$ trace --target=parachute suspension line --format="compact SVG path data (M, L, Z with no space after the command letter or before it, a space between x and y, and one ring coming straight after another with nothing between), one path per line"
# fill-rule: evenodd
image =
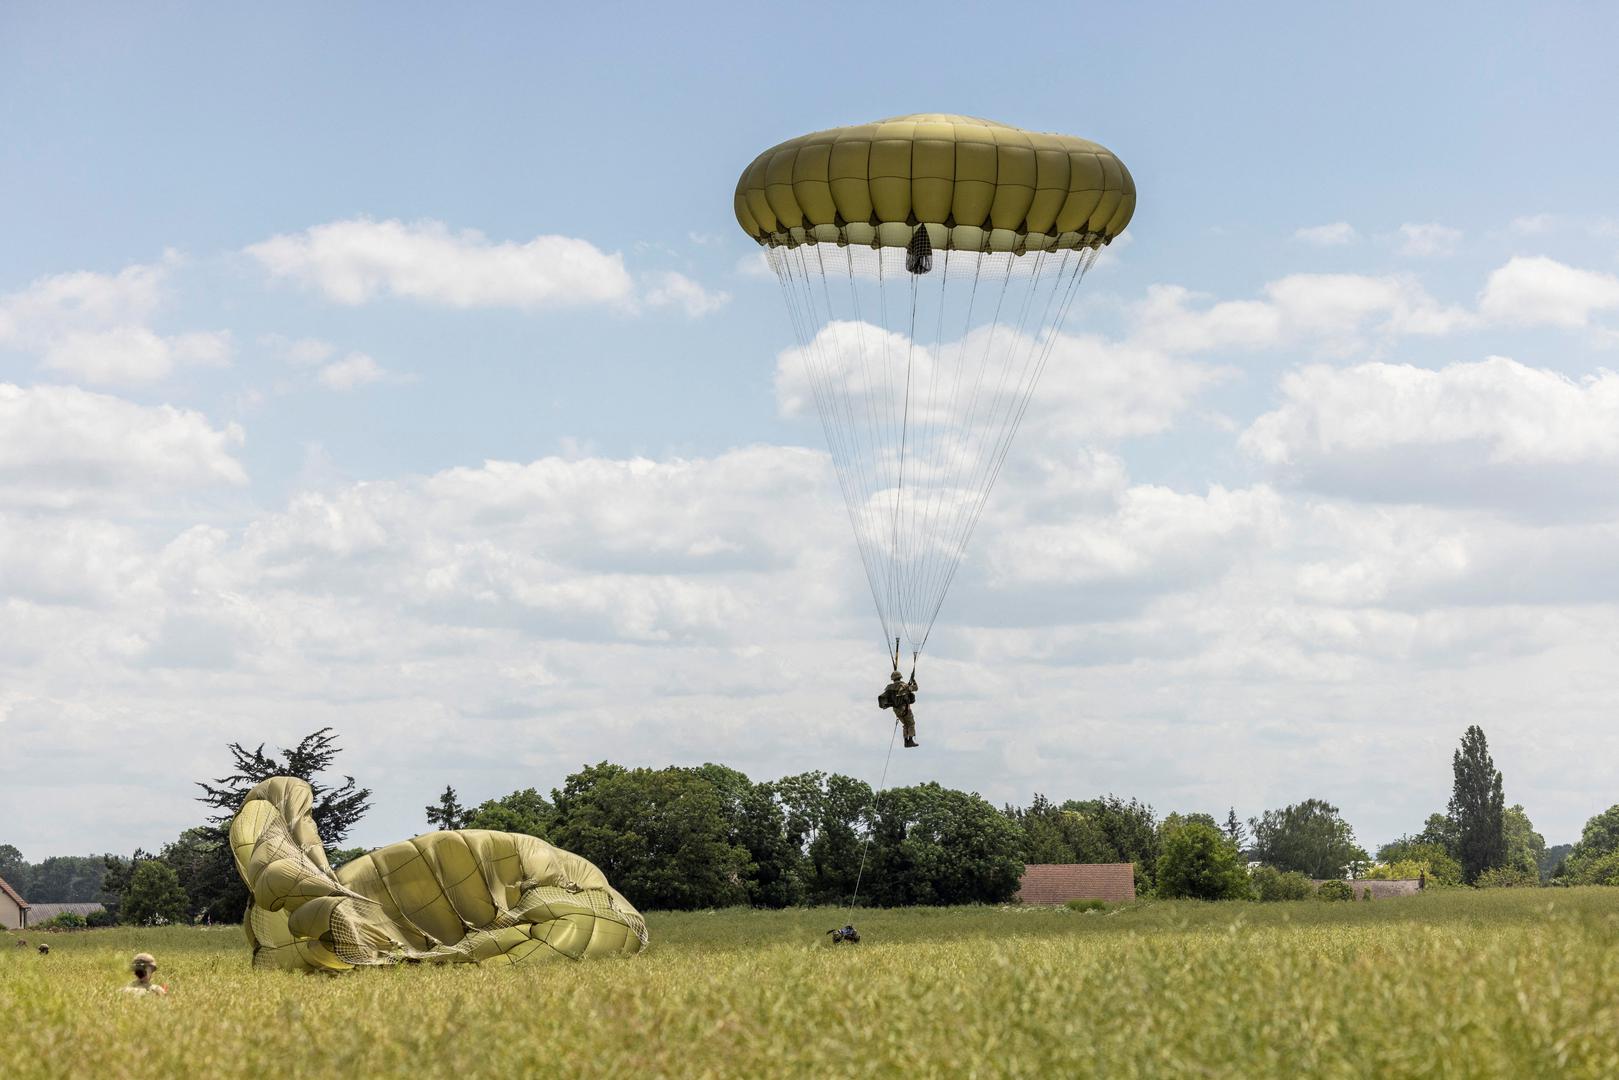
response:
M1008 252L980 255L981 261L987 259L996 264L1002 273L993 311L988 321L983 345L965 414L956 416L953 432L941 457L941 467L949 478L943 488L955 506L950 516L951 526L943 531L933 529L940 541L957 533L955 522L960 517L967 492L959 486L967 477L968 466L975 458L976 444L981 441L974 434L986 376L991 358L995 356L995 341L1000 331L1001 314L1005 306L1015 267L1015 257ZM955 543L944 543L944 553L946 567L959 557ZM970 324L963 330L963 364L971 332ZM931 620L921 629L919 645L924 644L931 631ZM932 605L934 617L942 606L942 596ZM930 584L926 589L931 597L933 590ZM956 403L959 415L959 396Z
M852 418L846 429L839 423L840 417L832 396L831 378L822 354L822 331L817 330L812 288L802 250L771 247L767 256L780 281L816 406L826 434L836 476L857 538L861 536L861 525L856 519L856 505L865 506L866 499L855 499L853 485L862 478L861 471L851 467L854 459L850 444L855 427ZM888 631L886 612L877 597L874 570L870 563L866 544L858 545L886 639ZM796 256L799 272L796 278L793 272L793 261Z
M934 463L934 482L929 485L929 503L924 519L924 528L928 530L930 537L922 567L917 576L917 589L924 609L932 598L931 583L936 580L934 565L940 557L941 548L932 526L945 512L954 494L941 480L945 473L945 461L939 460ZM968 336L970 331L985 260L979 257L972 260L973 274L952 367L950 390L942 405L950 409L959 403ZM944 272L941 276L941 289L936 334L935 372L946 360L944 317L948 296L950 249L946 249ZM937 452L943 449L953 433L949 423L937 415L943 409L930 399L930 411L935 413L935 426L940 429L936 437L930 434L929 444ZM925 644L928 630L924 630L921 644Z
M934 601L924 633L924 642L935 622L998 472L996 462L1003 459L1022 414L1019 407L1032 392L1037 376L1031 378L1032 361L1041 343L1037 325L1035 334L1029 332L1029 317L1036 307L1045 270L1050 261L1042 249L1029 258L1029 287L1025 292L1015 321L1008 326L1004 358L984 419L981 445L969 457L973 463L972 474L948 529L944 556L932 565L929 592ZM1050 293L1042 307L1042 321L1049 313L1051 300L1061 290L1064 269L1060 268L1049 284ZM1068 254L1066 250L1061 257L1062 267L1067 266ZM986 366L992 346L986 345Z
M906 454L910 423L910 403L915 350L915 327L920 275L932 269L931 249L927 247L926 228L918 225L916 235L922 238L921 248L927 252L925 262L913 252L918 246L914 236L912 243L913 254L908 255L907 269L911 271L909 279L910 295L910 315L907 333L906 367L894 503L893 534L893 553L896 569L896 600L899 624L909 637L911 632L907 607L908 598L897 567L908 564L911 537L908 529L903 545L899 528L904 497L904 485ZM919 265L924 269L911 269Z
M997 480L1010 446L1010 433L1014 433L1027 412L1034 390L1050 358L1078 291L1078 287L1099 256L1100 246L1092 246L1077 253L1072 270L1067 272L1067 281L1064 288L1059 275L1059 288L1054 290L1053 298L1062 293L1055 319L1046 323L1045 340L1040 343L1038 360L1032 377L1022 396L1006 440L998 449L998 456L986 486L968 525L962 544L963 550L982 513L989 491ZM959 557L939 593L938 604L940 608L959 567Z
M871 801L871 818L861 845L861 857L854 887L846 912L846 918L851 917L853 909L857 902L871 839L876 827L876 815L881 796L886 789L886 779L890 765L893 751L901 721L896 716L891 732L891 736L880 779L878 788ZM899 665L896 658L896 670Z

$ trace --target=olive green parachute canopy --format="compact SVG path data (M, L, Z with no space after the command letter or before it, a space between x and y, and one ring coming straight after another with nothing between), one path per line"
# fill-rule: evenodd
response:
M236 865L252 896L245 927L256 965L302 970L334 971L408 961L518 963L560 956L572 958L638 952L648 943L644 919L591 862L531 836L482 830L438 831L381 848L332 871L311 815L313 793L306 781L275 776L250 790L231 825L230 838Z
M743 230L762 244L777 246L829 242L900 248L910 245L916 226L924 224L933 249L975 251L1057 250L1105 245L1122 232L1133 214L1136 199L1133 179L1122 163L1107 148L1075 136L1039 133L980 119L944 114L917 114L803 135L766 150L742 173L735 194L735 214Z
M1129 225L1136 208L1135 181L1111 150L1076 136L1038 133L986 120L948 114L918 114L802 135L762 152L744 170L733 194L735 215L779 280L797 347L778 356L777 398L787 416L811 407L819 414L879 620L884 651L898 668L905 640L914 661L923 653L1023 419L1049 427L1057 423L1034 395L1049 362L1060 369L1072 401L1077 369L1089 361L1096 348L1062 332L1080 284L1105 247Z

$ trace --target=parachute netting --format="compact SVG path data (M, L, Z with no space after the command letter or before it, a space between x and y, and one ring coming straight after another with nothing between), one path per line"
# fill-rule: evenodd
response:
M1100 249L1100 240L1077 248L1019 253L933 250L922 226L907 249L818 242L766 247L766 256L781 284L799 347L777 375L789 409L799 396L798 378L820 416L889 653L901 637L915 657L923 650L1079 288Z

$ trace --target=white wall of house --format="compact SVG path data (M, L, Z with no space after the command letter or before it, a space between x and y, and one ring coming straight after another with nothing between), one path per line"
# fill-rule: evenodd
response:
M18 929L22 927L22 912L18 905L5 892L0 892L0 928L11 929Z

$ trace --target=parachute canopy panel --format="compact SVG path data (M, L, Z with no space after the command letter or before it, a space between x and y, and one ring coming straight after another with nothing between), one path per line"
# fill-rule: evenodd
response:
M916 114L866 124L829 129L789 140L761 153L742 174L735 193L734 211L743 230L763 245L775 247L821 242L907 248L918 225L925 226L932 247L939 250L1024 252L1094 248L1111 242L1130 222L1136 199L1134 183L1123 163L1104 146L1075 136L1034 132L986 120L947 114Z

